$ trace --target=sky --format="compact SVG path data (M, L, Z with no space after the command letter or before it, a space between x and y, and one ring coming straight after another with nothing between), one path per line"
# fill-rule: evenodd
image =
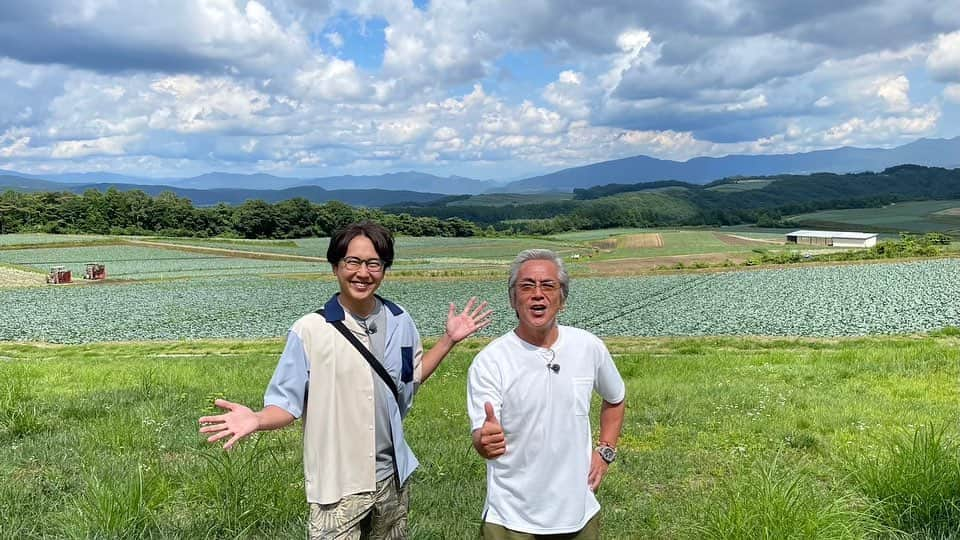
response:
M214 171L308 177L412 171L504 181L637 154L682 161L698 156L791 153L848 146L893 147L921 138L950 138L960 135L960 0L591 0L474 0L33 0L0 2L0 168L35 174L103 171L156 178L187 177Z

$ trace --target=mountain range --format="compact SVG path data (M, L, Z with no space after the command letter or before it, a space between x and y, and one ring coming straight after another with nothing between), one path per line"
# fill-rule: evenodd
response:
M179 197L187 198L196 206L213 206L220 203L235 205L251 200L257 199L272 203L297 198L303 198L315 203L338 201L357 207L376 207L407 203L428 203L447 196L443 194L404 190L364 189L351 189L329 190L316 186L300 186L282 189L259 189L231 188L200 189L182 188L165 185L150 185L113 183L73 184L23 178L0 173L0 190L8 188L26 191L65 191L79 194L91 189L104 192L111 188L123 191L140 190L153 197L165 191L173 192Z
M645 156L638 156L567 169L510 183L495 190L510 193L523 193L549 191L572 191L577 188L584 188L613 183L628 184L667 180L676 180L690 183L703 184L734 176L764 176L782 174L808 174L818 172L840 173L876 171L902 164L910 164L948 168L960 168L960 137L949 139L923 139L891 149L843 147L835 149L792 154L754 155L731 155L723 157L698 157L683 162L657 159Z
M404 172L358 176L352 175L312 178L283 177L262 173L246 174L215 172L187 178L157 178L133 176L110 173L71 173L36 175L0 169L0 175L65 184L86 185L106 184L117 185L160 186L178 189L198 189L202 190L227 189L280 190L289 188L313 186L328 190L351 189L355 190L372 189L434 193L449 195L478 194L503 184L490 180L481 180L455 176L443 177L417 172Z
M198 205L211 205L220 202L236 204L251 198L258 198L271 202L297 197L304 197L314 202L337 200L353 205L378 206L408 202L427 203L444 195L471 195L483 193L534 193L550 191L570 192L575 189L615 183L626 184L671 180L702 184L729 177L824 172L838 173L876 171L902 164L911 164L949 168L960 168L960 137L949 139L923 139L891 149L843 147L835 149L792 154L756 155L731 155L723 157L699 157L684 161L662 160L643 155L580 166L510 182L474 179L456 176L442 177L414 171L375 175L308 178L281 177L263 173L243 174L216 172L188 178L149 178L107 173L28 174L0 169L0 187L28 191L64 191L81 192L87 189L105 190L112 186L120 190L140 189L149 194L172 191Z

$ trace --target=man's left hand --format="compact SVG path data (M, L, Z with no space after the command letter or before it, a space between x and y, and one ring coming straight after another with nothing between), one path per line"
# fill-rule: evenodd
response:
M474 308L477 301L477 297L472 297L468 302L462 312L456 314L456 306L452 303L450 303L446 324L446 335L456 344L491 323L492 309L485 309L488 304L485 300Z
M592 451L591 465L588 477L588 486L591 491L596 492L601 484L603 478L607 472L609 466L595 450L593 453Z

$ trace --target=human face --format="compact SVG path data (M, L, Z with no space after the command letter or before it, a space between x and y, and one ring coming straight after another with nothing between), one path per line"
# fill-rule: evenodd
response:
M341 293L340 302L349 310L360 315L367 315L374 307L374 294L384 277L384 271L372 272L368 269L366 264L362 264L355 270L348 270L341 260L333 269L338 281ZM362 235L356 237L349 242L345 257L354 257L364 260L380 258L370 239Z
M563 306L563 299L560 287L559 271L557 267L552 261L540 260L532 260L523 263L518 271L516 285L513 292L512 303L519 320L519 330L523 333L540 333L550 330L556 326L557 315ZM544 288L545 283L553 284L552 291L549 286Z

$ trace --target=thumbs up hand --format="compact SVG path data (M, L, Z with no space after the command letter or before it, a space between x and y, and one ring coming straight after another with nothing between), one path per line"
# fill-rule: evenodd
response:
M473 436L474 447L479 454L486 459L495 459L504 454L506 450L506 443L502 427L494 412L493 406L489 401L484 404L486 416L484 423L480 428L474 431Z

